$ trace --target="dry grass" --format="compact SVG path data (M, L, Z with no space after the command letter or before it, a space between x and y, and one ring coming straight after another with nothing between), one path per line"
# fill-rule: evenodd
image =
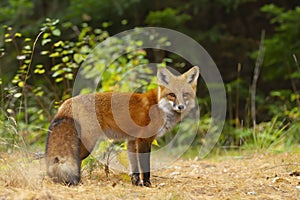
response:
M107 180L103 169L99 169L95 170L90 174L83 172L82 184L75 187L69 187L52 183L45 175L45 169L44 160L36 160L21 153L16 154L2 154L0 158L0 199L78 199L82 200L87 199L299 199L300 195L300 189L296 189L300 184L300 176L290 176L290 172L299 172L300 168L300 153L294 153L270 154L265 153L245 155L237 157L230 156L198 161L187 160L179 160L171 166L161 171L156 171L152 173L152 188L136 187L131 185L128 175L123 174L116 172L111 174Z

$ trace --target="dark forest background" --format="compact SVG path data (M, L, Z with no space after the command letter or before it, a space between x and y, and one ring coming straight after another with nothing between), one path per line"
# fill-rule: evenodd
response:
M0 32L0 67L1 121L0 136L4 151L15 149L17 145L24 142L25 146L44 145L46 130L59 105L64 100L71 97L74 78L81 63L97 44L110 36L135 27L155 26L173 29L188 35L202 45L211 56L219 69L225 84L227 95L227 121L217 146L224 148L238 148L245 147L285 149L300 142L300 111L300 68L299 64L300 52L300 2L296 0L189 0L185 1L173 0L160 1L132 0L111 1L107 0L51 0L2 0L0 4L0 22L2 26ZM171 66L182 73L192 66L179 57L168 52L151 50L131 52L116 61L104 78L101 87L103 91L112 89L119 74L139 64L157 62ZM210 124L210 100L203 83L198 90L201 109L200 129L193 146L201 146L205 134ZM112 53L109 48L106 53Z

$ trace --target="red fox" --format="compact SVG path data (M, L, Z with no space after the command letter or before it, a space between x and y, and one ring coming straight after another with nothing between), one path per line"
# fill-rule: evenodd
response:
M158 88L154 89L142 94L138 93L110 92L81 95L66 100L61 106L51 123L47 134L46 149L46 156L47 174L54 182L58 182L69 185L75 185L79 183L80 179L81 161L87 157L93 149L98 139L102 136L112 139L121 140L126 140L131 173L130 174L132 184L150 187L150 159L151 145L156 136L160 136L174 127L195 105L196 90L199 73L199 68L195 66L185 73L179 76L175 76L165 68L159 68L157 72Z

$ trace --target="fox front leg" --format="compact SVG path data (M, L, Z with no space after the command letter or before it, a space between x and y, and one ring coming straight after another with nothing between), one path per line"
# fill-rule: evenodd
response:
M140 171L142 178L142 186L150 187L151 186L150 177L150 156L152 140L146 139L137 139L137 152L138 160Z
M140 183L140 177L138 161L137 154L136 141L134 140L129 140L131 141L127 141L128 156L130 163L130 171L131 169L130 176L132 184L138 186Z

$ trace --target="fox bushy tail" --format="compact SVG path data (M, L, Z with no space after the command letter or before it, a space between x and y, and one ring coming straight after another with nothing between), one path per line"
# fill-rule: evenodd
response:
M46 152L46 156L47 174L53 181L69 185L75 185L79 183L80 179L81 158L80 157L80 128L72 118L63 117L54 119L51 124L47 135Z

